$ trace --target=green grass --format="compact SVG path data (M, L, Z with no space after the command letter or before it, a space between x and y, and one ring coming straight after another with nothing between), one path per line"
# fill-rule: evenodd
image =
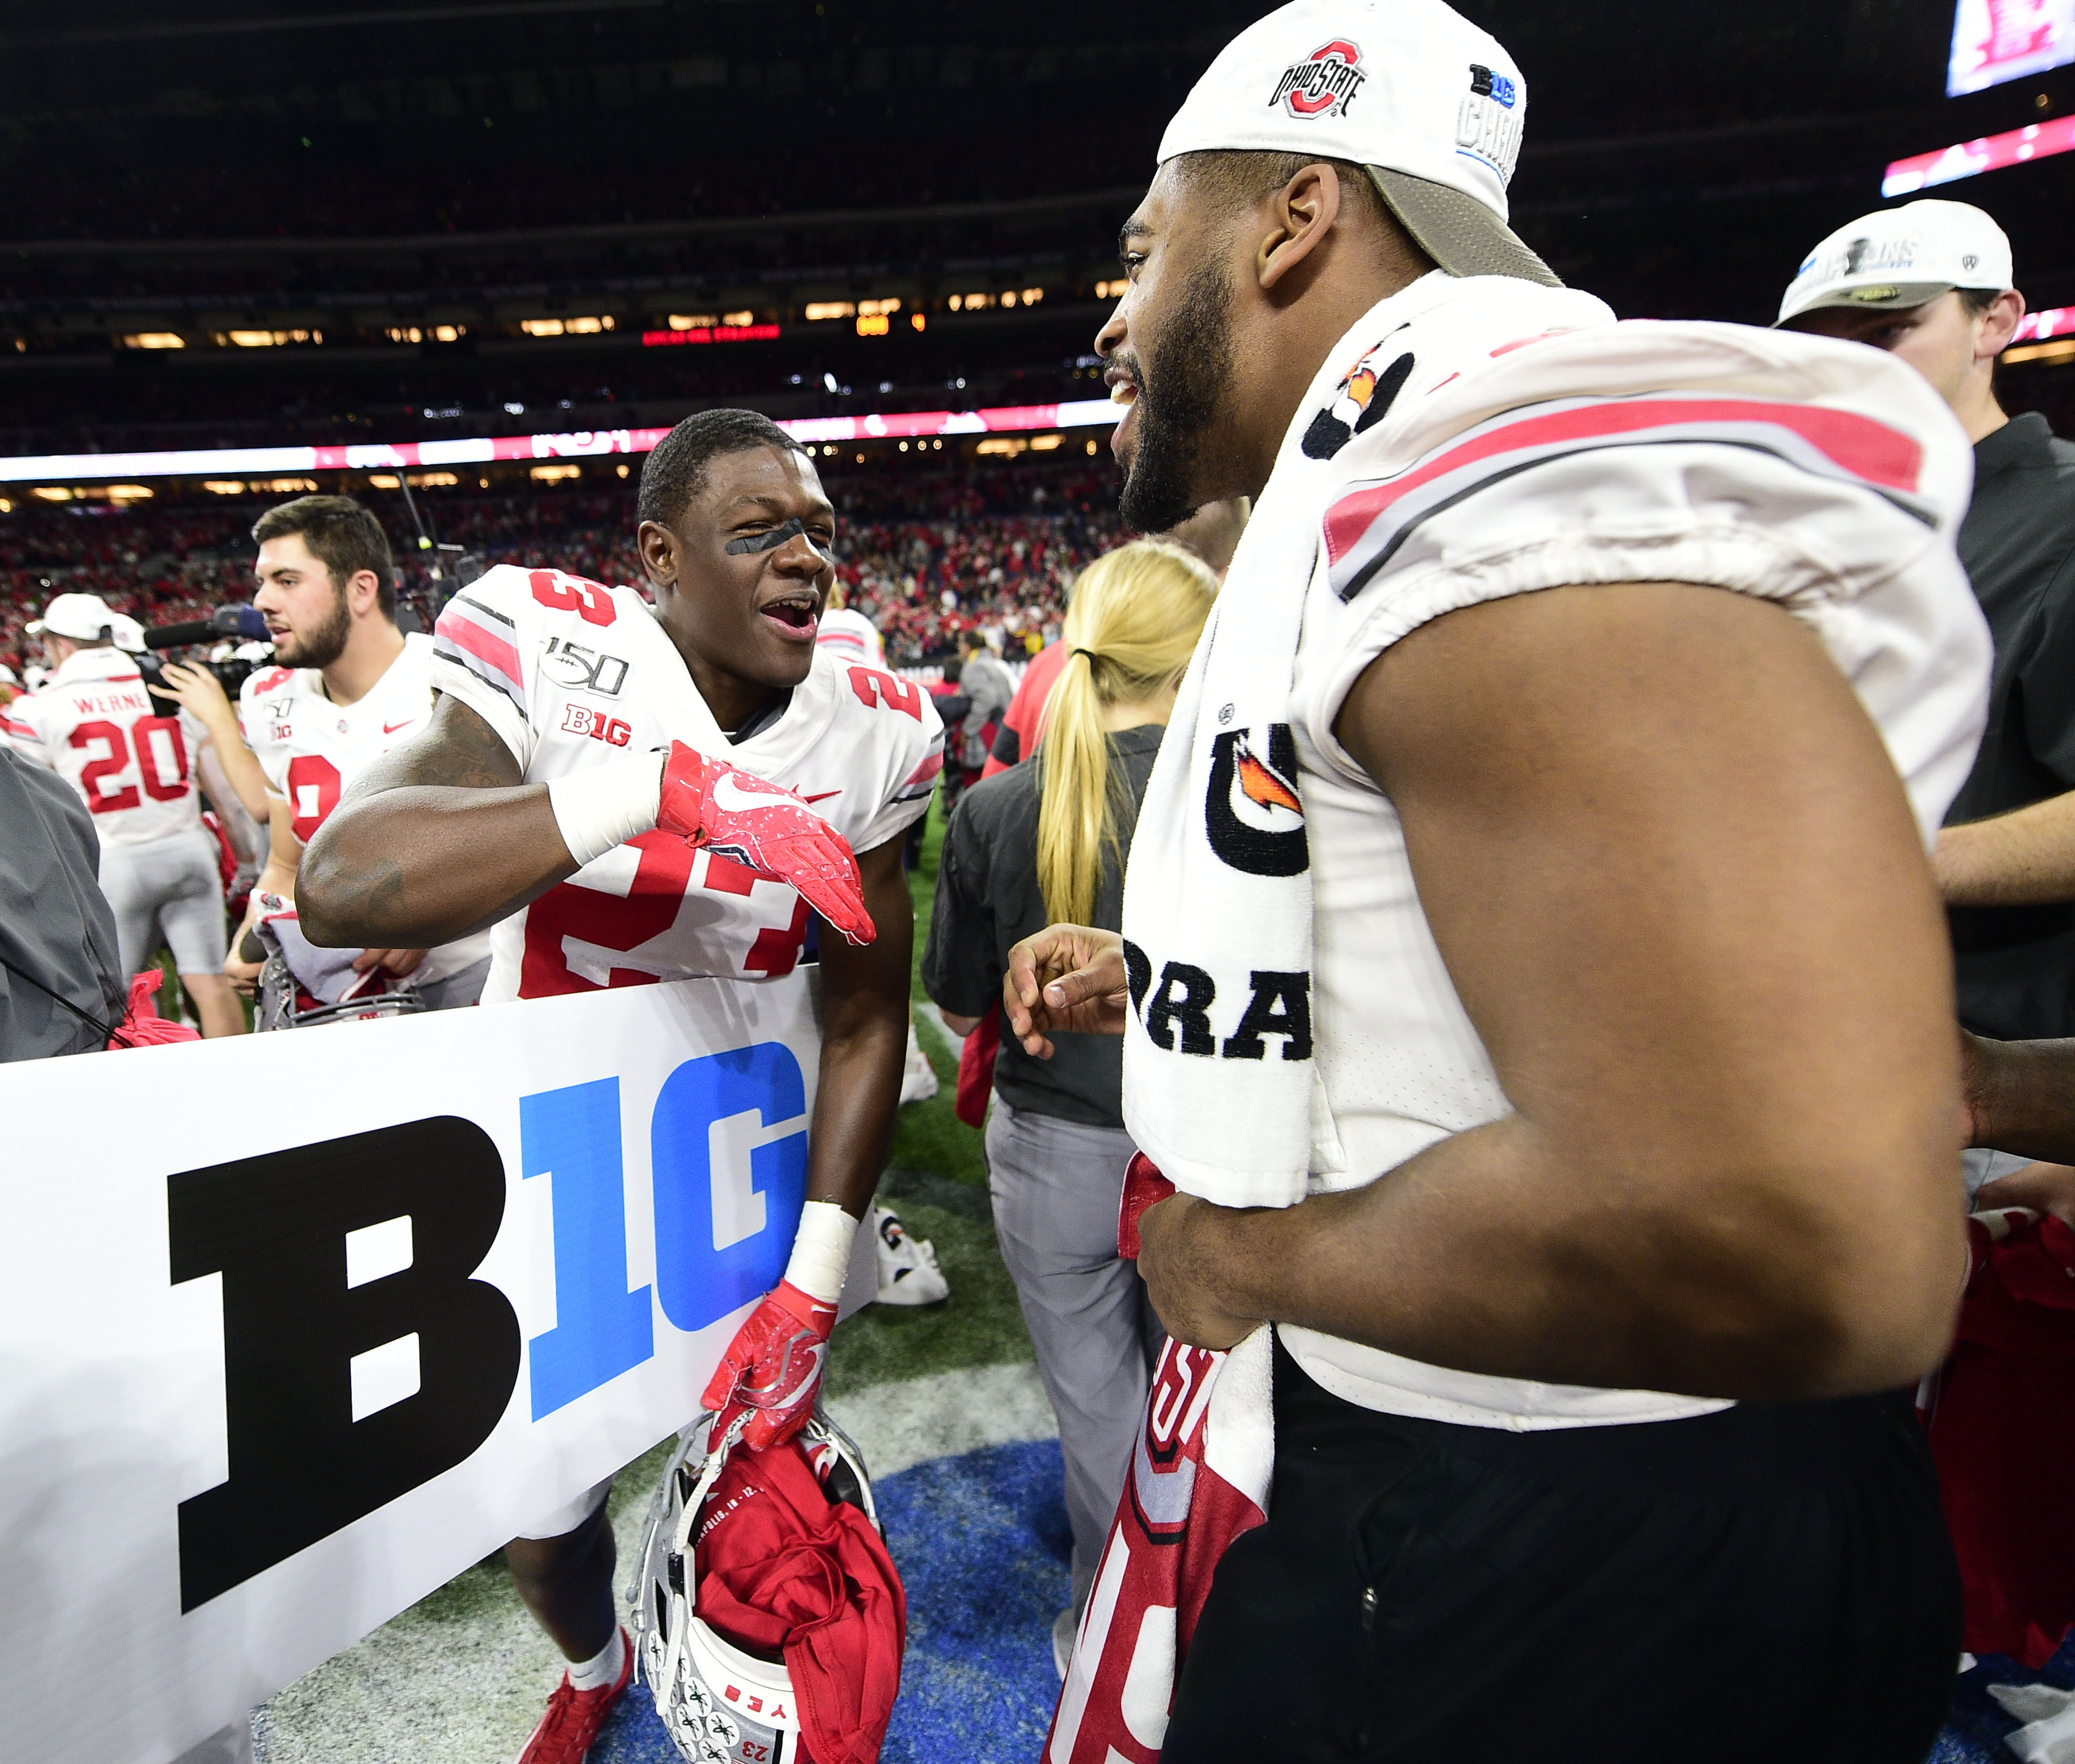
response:
M904 1106L899 1113L891 1160L893 1168L922 1170L984 1190L988 1181L982 1134L957 1120L954 1108L957 1074L957 1056L926 1021L919 1021L917 1034L938 1074L940 1087L936 1098ZM927 1000L921 983L921 963L933 908L944 827L941 791L930 808L920 866L909 877L917 922L910 995L917 1002Z

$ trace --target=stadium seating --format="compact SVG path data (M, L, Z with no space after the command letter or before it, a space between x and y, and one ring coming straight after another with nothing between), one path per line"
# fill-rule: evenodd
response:
M840 512L838 569L855 606L879 623L892 660L906 665L949 652L962 631L981 624L1042 633L1062 616L1065 588L1081 566L1122 538L1109 472L1091 462L1053 467L978 462L942 468L872 466L830 474L826 482ZM0 658L18 669L41 656L20 631L54 594L90 591L147 624L169 623L250 596L252 522L275 496L137 504L32 505L0 517ZM488 495L421 494L420 504L436 536L492 563L545 563L613 584L642 580L634 546L633 478L611 491L558 487ZM408 516L396 492L362 491L387 524L404 571L405 599L428 614L438 593L425 574Z

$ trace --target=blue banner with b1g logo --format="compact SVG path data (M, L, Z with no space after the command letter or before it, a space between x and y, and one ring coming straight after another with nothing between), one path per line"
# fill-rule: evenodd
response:
M818 1044L807 969L778 982L690 981L274 1035L0 1066L0 1110L14 1140L0 1184L0 1542L9 1596L0 1602L0 1691L17 1710L0 1758L164 1764L685 1424L741 1315L782 1275L803 1201ZM31 1680L54 1646L93 1658L119 1617L124 1658L89 1700L48 1698Z

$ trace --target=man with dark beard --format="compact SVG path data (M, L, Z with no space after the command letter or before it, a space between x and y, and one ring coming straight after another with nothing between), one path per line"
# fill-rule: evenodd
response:
M1059 1030L1122 1033L1125 1125L1155 1170L1135 1162L1124 1224L1170 1340L1047 1750L1048 1762L1498 1758L1921 1760L1942 1721L1959 1634L1953 1562L1907 1388L1943 1354L1964 1269L1951 971L1925 852L1982 727L1988 644L1951 545L1968 488L1965 436L1919 378L1874 350L1721 325L1626 325L1561 284L1505 224L1526 90L1503 48L1435 0L1298 0L1250 26L1220 54L1167 129L1151 188L1122 231L1128 290L1096 342L1120 400L1125 519L1159 530L1213 498L1257 500L1153 770L1129 859L1121 934L1054 925L1012 952L1004 1011L1033 1055Z
M382 754L423 732L433 710L433 638L420 632L406 637L395 622L396 572L387 536L373 514L348 497L309 495L274 507L255 524L256 606L267 622L277 666L254 673L245 683L238 706L244 737L267 776L271 850L225 972L249 992L262 965L247 959L246 934L263 912L262 895L292 905L304 849L358 774ZM357 952L350 966L362 989L407 979L430 1008L474 1004L490 970L489 933L485 930L430 950L369 948Z

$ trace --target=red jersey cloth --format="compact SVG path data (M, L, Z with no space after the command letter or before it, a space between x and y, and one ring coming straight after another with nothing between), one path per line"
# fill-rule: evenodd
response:
M1017 731L1019 741L1018 762L1029 758L1040 743L1044 711L1053 685L1071 652L1067 645L1062 642L1047 646L1030 660L1008 710L1003 714L1001 724ZM993 758L990 740L989 756L981 773L983 780L1009 769L1008 764Z
M1939 1376L1928 1423L1945 1509L1965 1586L1964 1647L1969 1652L2010 1654L2032 1668L2044 1667L2075 1625L2075 1529L2066 1520L2071 1466L2075 1466L2075 1232L2054 1217L2009 1212L1992 1227L1972 1219L1975 1267L1962 1303L1956 1346Z
M113 1034L108 1045L111 1050L193 1041L201 1038L197 1029L159 1016L153 1001L164 978L164 971L155 967L132 977L126 1021Z
M905 1630L905 1592L884 1542L863 1511L847 1502L831 1501L797 1441L788 1441L765 1451L735 1451L716 1480L701 1521L696 1613L737 1646L768 1658L781 1656L789 1674L810 1764L876 1764L899 1686Z
M976 1130L984 1129L1001 1040L1003 1019L1001 1005L998 1000L992 1004L961 1046L954 1112L959 1120Z

